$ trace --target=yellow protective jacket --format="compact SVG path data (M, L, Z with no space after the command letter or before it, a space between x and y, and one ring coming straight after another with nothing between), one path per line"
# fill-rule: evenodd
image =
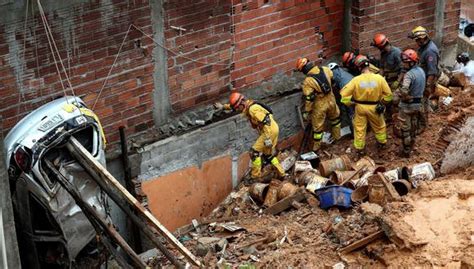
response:
M320 86L317 82L313 77L307 76L303 82L302 88L305 101L305 106L304 111L309 113L318 102L323 101L327 98L334 98L334 95L331 90L328 94L324 94ZM329 84L332 89L332 84L333 72L327 67L323 66L322 69L327 79ZM314 66L307 74L318 74L322 71L318 66Z
M255 150L264 154L271 155L278 142L279 127L275 120L270 112L260 105L251 100L246 100L246 107L242 113L250 122L253 128L257 130L259 134L259 136L256 141L252 147ZM266 139L270 139L272 143L272 147L268 148L264 145L264 140L268 140Z
M390 88L388 84L384 78L378 74L368 73L364 73L354 78L340 91L341 97L341 102L346 105L351 105L352 103L361 104L374 105L381 101L387 103L392 100L392 93Z

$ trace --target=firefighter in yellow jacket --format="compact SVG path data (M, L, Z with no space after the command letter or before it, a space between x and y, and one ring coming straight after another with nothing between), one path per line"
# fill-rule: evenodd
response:
M311 122L313 130L313 151L318 151L321 146L321 142L325 125L326 118L328 118L332 126L331 131L332 138L337 141L340 137L340 128L341 126L340 111L336 103L335 97L332 90L332 86L331 82L333 78L333 72L327 67L317 67L306 58L299 58L296 65L296 69L306 75L305 79L302 86L304 101L305 105L303 115L303 117L306 121L311 113Z
M383 114L385 107L392 99L392 93L388 84L384 78L380 75L371 73L369 69L369 61L364 55L358 55L355 60L355 64L361 71L361 75L354 78L341 90L341 102L347 106L355 104L355 114L353 122L354 132L354 146L360 155L364 153L367 124L368 122L371 128L374 132L378 148L383 148L387 141L386 126Z
M219 109L232 110L240 112L248 119L252 127L258 131L259 136L250 151L250 155L252 163L251 177L255 179L260 178L263 164L263 158L267 162L271 163L276 169L280 177L285 177L286 175L284 170L276 157L276 153L275 149L278 142L279 127L273 116L271 109L264 104L248 99L242 94L234 91L229 98L229 104L222 105L218 103L214 105Z

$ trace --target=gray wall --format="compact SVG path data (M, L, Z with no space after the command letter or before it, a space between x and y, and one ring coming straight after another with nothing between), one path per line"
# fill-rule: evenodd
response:
M194 165L200 166L203 162L219 156L225 155L238 156L242 153L248 151L257 137L256 131L251 128L246 118L238 114L225 119L202 127L184 134L172 136L143 147L139 149L139 153L131 156L132 175L137 176L142 180L146 180L157 177ZM266 101L272 108L274 112L274 116L278 123L280 128L280 140L296 134L301 129L297 115L295 106L301 103L301 93L297 92L286 96L283 96L272 101ZM120 160L117 159L108 161L108 168L114 175L119 175L121 167Z
M3 267L6 261L8 268L21 268L18 249L17 241L16 236L14 219L11 200L10 195L10 190L8 178L7 174L7 170L4 163L3 144L3 137L1 137L0 144L0 201L2 218L3 222L1 223L3 226L3 236L1 236L2 232L0 230L0 267L4 268ZM2 250L2 240L4 240L6 256L6 260L7 261L3 260L2 253L4 253L4 250Z

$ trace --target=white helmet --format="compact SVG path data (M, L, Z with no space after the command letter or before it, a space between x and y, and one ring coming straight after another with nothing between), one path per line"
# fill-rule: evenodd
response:
M338 64L333 62L332 62L328 64L328 67L332 70L337 67L338 67Z

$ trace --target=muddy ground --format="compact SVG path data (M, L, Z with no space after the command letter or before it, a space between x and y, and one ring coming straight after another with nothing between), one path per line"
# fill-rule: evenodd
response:
M419 186L397 202L390 202L383 207L368 203L358 204L349 209L341 210L336 209L324 210L303 201L299 209L291 209L274 216L263 213L262 207L248 199L248 187L241 185L208 219L228 218L244 230L229 232L218 223L201 225L199 231L193 230L187 233L178 233L180 240L194 253L198 253L207 267L250 268L353 268L367 267L410 268L416 267L439 268L474 268L474 167L471 162L465 167L460 168L453 165L442 175L440 168L443 162L452 162L452 159L443 161L444 154L451 141L456 141L460 128L466 120L474 115L474 92L462 92L458 89L453 89L454 101L447 107L442 105L438 111L430 116L429 128L418 137L414 151L410 158L399 158L400 139L394 136L392 126L388 127L389 141L387 148L381 152L377 152L373 135L368 134L367 147L368 156L375 160L376 164L390 169L425 162L432 162L437 174L436 180L421 182ZM336 144L326 148L327 155L321 158L326 160L334 155L348 154L354 161L357 157L351 148L352 138L344 138ZM339 254L341 248L377 231L383 231L381 238L368 245L347 254ZM226 238L220 242L213 242L211 249L203 248L203 243L198 243L198 239L203 237ZM459 146L467 149L464 143L474 142L467 140ZM463 154L457 154L457 158L462 158ZM450 152L457 151L451 148Z

